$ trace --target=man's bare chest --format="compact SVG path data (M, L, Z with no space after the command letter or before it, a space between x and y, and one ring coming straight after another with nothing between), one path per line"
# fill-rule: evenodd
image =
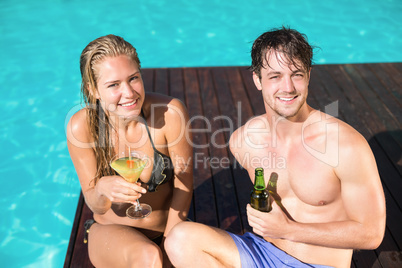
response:
M299 147L290 148L267 148L264 152L254 155L254 163L251 165L255 167L260 166L264 168L265 172L265 179L268 186L275 188L275 192L279 198L285 202L300 202L298 203L314 206L320 206L329 204L340 198L340 181L336 176L332 167ZM273 171L278 176L271 177Z

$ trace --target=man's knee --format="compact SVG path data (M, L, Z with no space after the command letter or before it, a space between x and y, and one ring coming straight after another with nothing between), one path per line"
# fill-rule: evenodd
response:
M165 245L164 243L165 249L176 246L182 242L183 242L182 239L184 238L187 227L185 223L186 222L181 222L172 228L165 240Z
M189 240L191 237L192 223L186 222L181 222L172 228L165 240L164 246L166 251L170 258L174 258L182 254L184 254L186 248L184 245L188 244Z

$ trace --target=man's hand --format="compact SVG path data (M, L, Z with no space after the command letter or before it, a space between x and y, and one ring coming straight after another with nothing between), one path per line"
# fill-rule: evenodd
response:
M269 237L275 239L283 239L288 231L289 225L291 221L281 209L276 202L272 202L272 210L269 212L262 212L252 208L250 204L247 205L247 211L248 221L254 232L255 233L263 237Z

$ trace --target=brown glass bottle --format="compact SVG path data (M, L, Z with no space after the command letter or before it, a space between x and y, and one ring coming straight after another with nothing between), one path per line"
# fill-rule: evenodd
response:
M255 178L254 185L253 189L251 193L251 206L255 209L260 210L258 211L268 212L272 210L271 202L268 191L266 189L264 177L264 172L263 168L256 168L255 171Z

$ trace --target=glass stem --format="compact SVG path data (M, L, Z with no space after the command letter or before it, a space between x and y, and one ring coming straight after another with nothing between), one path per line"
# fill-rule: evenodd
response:
M138 198L135 206L135 211L141 211L142 209Z

